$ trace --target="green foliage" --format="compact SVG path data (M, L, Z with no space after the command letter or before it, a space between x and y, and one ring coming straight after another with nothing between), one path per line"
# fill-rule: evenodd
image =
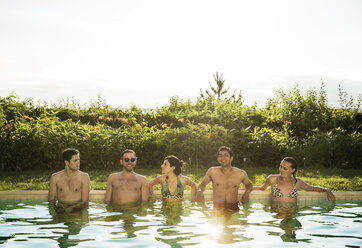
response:
M356 168L360 168L362 161L362 137L360 133L356 132L352 133L347 133L344 129L336 128L326 133L321 132L317 129L313 130L313 133L305 138L300 152L307 158L308 163L314 162L312 163L324 164L325 167Z
M276 168L284 156L294 156L302 167L308 168L317 164L329 168L338 168L345 169L360 168L362 150L360 100L355 104L341 88L341 108L336 109L327 107L327 99L323 82L319 91L309 90L304 95L297 85L288 91L278 90L275 95L264 108L243 105L241 96L221 99L210 94L200 97L194 102L181 100L176 96L171 98L168 104L155 110L143 111L134 106L129 109L113 108L99 97L97 102L93 102L88 106L81 106L74 99L60 102L56 105L50 106L46 103L35 105L30 98L21 102L13 95L0 99L0 166L8 170L59 169L64 167L59 158L61 151L68 147L78 148L81 152L82 169L89 170L115 169L119 167L119 157L122 150L128 148L134 149L137 153L140 167L158 168L165 156L171 154L178 156L194 168L206 168L216 164L216 152L219 146L226 145L234 150L234 166L250 168L264 166ZM225 81L217 74L214 80Z

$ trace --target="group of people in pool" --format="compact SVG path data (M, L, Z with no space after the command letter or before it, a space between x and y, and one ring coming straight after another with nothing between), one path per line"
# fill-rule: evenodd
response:
M221 146L217 152L217 161L219 166L209 168L201 183L197 186L190 178L182 175L183 161L173 155L167 156L161 166L162 174L149 182L145 177L134 172L137 161L136 153L132 150L128 149L122 152L120 162L123 167L121 172L111 174L108 178L104 200L106 204L113 204L131 206L147 203L150 197L155 202L154 186L160 184L162 199L166 201L182 201L185 187L190 185L191 191L191 201L205 202L204 192L208 184L212 181L213 189L213 203L215 209L223 208L235 211L239 210L238 192L240 184L244 185L245 189L240 202L245 203L249 201L249 195L252 190L265 190L271 186L271 198L273 202L283 202L296 203L299 189L308 191L325 192L329 201L335 202L335 197L331 189L310 185L295 176L298 170L295 158L287 157L282 160L279 168L280 174L269 175L262 186L253 187L245 171L232 166L233 157L232 150L225 146ZM68 148L62 152L62 159L65 165L64 169L51 175L48 199L56 208L65 211L72 211L86 206L89 200L90 182L88 173L80 171L80 152L72 148Z

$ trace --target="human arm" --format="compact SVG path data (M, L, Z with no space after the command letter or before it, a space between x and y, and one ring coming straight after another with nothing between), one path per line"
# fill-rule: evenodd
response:
M107 205L108 204L111 202L112 190L113 185L112 187L113 176L111 174L108 178L106 187L106 191L104 201Z
M211 176L212 170L214 168L210 168L207 172L203 180L199 185L198 188L196 195L196 201L199 202L205 202L204 194L203 193L205 190L207 185L211 182L212 178Z
M271 177L273 176L269 175L266 179L266 180L262 186L253 186L253 190L263 190L263 191L267 189L267 188L271 186Z
M329 200L333 202L334 203L336 199L332 191L328 188L321 187L317 186L313 186L308 184L302 180L298 178L298 188L300 188L307 191L324 192L326 192L327 198Z
M48 193L48 199L49 203L52 203L50 204L55 205L56 201L55 202L56 194L56 176L53 174L50 179L50 185Z
M249 197L250 193L253 189L253 186L248 177L246 172L243 172L243 173L242 177L243 175L242 183L243 183L245 187L245 191L240 201L243 203L249 202Z
M162 180L164 176L162 175L154 179L149 182L149 195L151 196L151 200L154 201L156 200L156 196L154 194L154 190L153 186L159 184L161 184L163 180Z
M185 179L185 185L187 185L191 187L191 201L194 202L195 202L196 198L196 190L197 186L196 186L195 182L194 182L189 178L185 176L183 176Z
M149 198L149 184L146 178L144 176L143 178L141 188L141 195L142 203L147 203Z
M84 173L83 177L82 178L82 201L85 205L89 200L90 184L90 179L88 173Z

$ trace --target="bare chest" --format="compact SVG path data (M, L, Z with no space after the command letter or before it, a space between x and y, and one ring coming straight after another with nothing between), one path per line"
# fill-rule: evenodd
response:
M141 187L141 181L135 178L124 178L120 177L113 181L112 185L115 190L130 191L139 190Z
M233 189L238 189L241 182L240 178L238 176L234 175L229 175L221 174L222 173L215 175L212 178L213 186L216 188L228 190Z
M61 177L59 181L58 179L57 186L57 188L59 192L80 192L81 190L82 185L81 180L77 177Z

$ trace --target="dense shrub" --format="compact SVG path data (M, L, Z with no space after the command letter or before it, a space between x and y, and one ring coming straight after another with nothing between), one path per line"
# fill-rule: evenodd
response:
M284 156L295 156L302 166L320 165L330 168L360 168L362 155L360 99L355 105L350 101L342 108L336 109L327 107L325 90L323 84L319 92L311 90L304 95L297 86L288 91L278 90L275 95L264 108L243 105L240 94L238 98L218 99L211 95L201 96L194 102L181 100L177 97L172 97L167 105L157 109L144 111L133 106L129 109L111 108L101 98L87 106L82 106L74 101L64 101L50 107L47 103L35 105L30 98L22 102L13 96L0 98L0 163L2 167L11 170L51 169L64 167L60 160L60 151L67 147L75 147L81 151L82 169L111 169L119 167L120 152L129 147L137 152L139 166L158 168L166 155L173 154L196 167L204 168L216 164L216 152L219 146L224 145L230 146L234 152L233 165L241 167L246 166L277 166Z

